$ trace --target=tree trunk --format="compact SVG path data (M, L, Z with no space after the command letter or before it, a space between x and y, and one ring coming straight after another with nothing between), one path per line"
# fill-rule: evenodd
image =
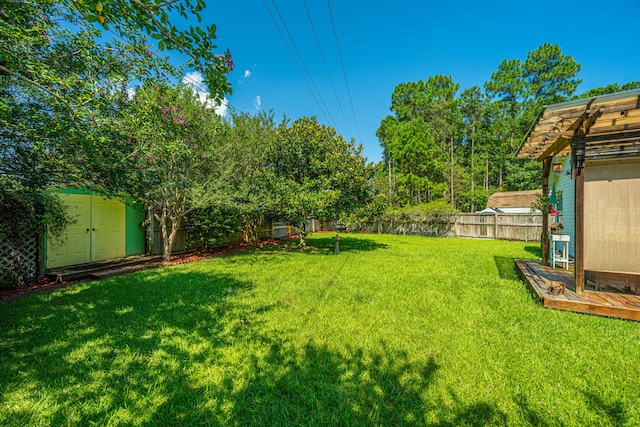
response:
M162 207L161 215L154 214L155 218L157 219L161 226L162 237L163 245L163 261L169 261L171 256L172 250L177 233L180 223L181 217L172 217L168 218L169 215L166 207ZM170 218L171 222L171 231L168 230L167 222Z
M484 190L487 191L488 191L489 183L489 162L488 158L486 159L485 160L485 166L484 185Z
M301 221L300 226L300 240L299 247L302 248L306 248L306 226L305 221Z
M171 254L180 224L182 218L171 216L171 231L169 235L168 244L168 254L167 251L167 245L165 245L165 252L163 255L163 259L167 262L170 258Z
M451 137L451 206L455 208L455 199L454 180L454 144L453 137Z
M471 209L470 209L472 213L475 212L475 204L474 181L474 150L475 140L474 136L472 136L471 141ZM472 135L475 134L475 125L473 125L472 128Z
M259 227L262 221L262 220L251 219L247 221L245 227L244 225L245 242L250 243L253 245L259 245L260 241L259 232Z
M171 249L169 239L169 234L167 226L167 212L165 207L163 207L160 215L154 213L154 215L160 224L161 228L162 239L163 245L163 258L166 262L170 259L171 253Z

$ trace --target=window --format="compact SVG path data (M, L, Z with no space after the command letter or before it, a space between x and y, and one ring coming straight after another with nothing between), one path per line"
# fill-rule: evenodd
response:
M558 191L557 194L557 209L555 209L559 212L562 212L563 208L563 193L562 191Z

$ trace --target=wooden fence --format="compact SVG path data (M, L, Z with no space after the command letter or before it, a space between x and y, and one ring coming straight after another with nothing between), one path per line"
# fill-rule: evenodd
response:
M469 213L461 213L456 215L456 219L451 232L451 236L458 237L480 238L504 240L536 241L540 240L542 229L542 214L491 214Z
M437 218L424 219L414 218L406 219L390 218L371 224L362 225L362 230L373 233L451 237L508 240L531 241L539 241L542 230L542 214L491 214L469 213L460 213L450 216L441 216Z
M282 223L269 223L265 223L258 229L259 239L278 238L287 236L289 227L282 227ZM186 228L180 228L176 235L172 251L174 254L186 252L194 249L194 244L190 241ZM163 252L163 244L162 233L159 224L155 221L153 229L153 242L152 251L154 255L161 255ZM225 236L220 244L222 246L247 241L243 231L229 234Z

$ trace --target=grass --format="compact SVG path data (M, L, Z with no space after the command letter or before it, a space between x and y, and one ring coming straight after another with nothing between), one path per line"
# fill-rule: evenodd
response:
M289 246L263 249L88 283L0 305L0 426L72 425L500 425L640 425L640 327L637 323L545 309L536 303L514 273L513 258L539 258L539 250L530 243L349 234L341 242L342 253L334 256L331 235L310 236L310 250L301 251Z

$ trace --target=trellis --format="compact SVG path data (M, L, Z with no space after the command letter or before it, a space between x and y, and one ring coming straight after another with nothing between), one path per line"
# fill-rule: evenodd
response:
M0 287L17 287L31 283L38 279L39 273L41 238L37 232L32 230L21 233L18 239L4 239L0 240Z

